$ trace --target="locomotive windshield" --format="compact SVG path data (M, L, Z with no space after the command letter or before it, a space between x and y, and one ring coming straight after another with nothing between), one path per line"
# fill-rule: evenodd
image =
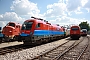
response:
M79 28L72 28L72 30L79 30Z
M82 29L82 32L87 33L87 30L86 29Z
M22 26L21 30L30 30L32 27L33 22L24 22Z
M84 30L83 32L86 33L88 31Z
M16 27L15 26L15 24L13 23L9 23L8 26Z
M1 34L1 29L2 29L0 26L0 32Z
M1 31L1 26L0 29Z

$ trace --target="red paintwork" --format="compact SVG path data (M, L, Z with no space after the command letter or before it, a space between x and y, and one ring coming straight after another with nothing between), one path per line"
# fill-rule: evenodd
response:
M30 32L34 33L34 30L47 30L60 31L64 32L64 29L61 27L56 25L52 25L51 23L46 22L42 20L34 19L30 19L25 21L26 22L33 22L31 30L21 30L21 33L23 33L23 32L27 34L30 34ZM36 28L36 26L39 22L40 23L40 27L38 28ZM58 27L59 30L57 30Z
M85 35L87 33L81 32L81 35Z
M81 31L79 26L72 26L70 29L70 35L80 35L81 34L80 30ZM72 30L72 28L78 28L78 30Z
M33 22L31 30L21 30L21 33L23 33L23 32L27 34L30 34L30 32L34 33L34 30L46 30L47 29L46 24L45 22L35 19L30 19L25 21L26 22ZM41 27L40 28L36 28L36 25L39 23L41 23Z
M19 35L20 34L21 24L13 22L10 22L3 28L2 33L6 36L12 36ZM14 26L10 26L10 24L14 24Z

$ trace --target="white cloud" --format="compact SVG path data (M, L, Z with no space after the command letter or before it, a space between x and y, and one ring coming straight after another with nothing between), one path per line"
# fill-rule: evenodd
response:
M60 0L56 3L47 5L47 11L48 12L44 13L45 17L52 17L63 16L67 16L67 13L70 17L72 14L71 13L73 12L77 14L82 14L84 12L81 11L82 7L82 3L85 4L83 0L73 0L75 1L71 0Z
M78 6L77 10L73 11L77 14L82 14L84 12L80 10L83 8L79 7Z
M5 22L0 22L0 27L3 27L7 24Z
M4 14L0 15L0 20L7 21L19 21L24 20L22 18L18 16L15 12L7 12Z
M86 0L86 3L84 4L84 8L86 8L86 9L89 13L90 9L90 0Z
M11 21L12 22L17 22L21 23L26 19L19 17L21 16L19 16L14 12L7 12L4 14L0 15L0 22L2 23L2 27L4 23L5 24Z
M0 15L0 20L3 20L1 21L0 22L5 23L5 24L10 21L15 22L21 23L21 24L26 20L31 18L31 16L39 17L40 18L44 18L45 19L42 14L38 14L40 13L40 11L37 6L37 4L33 3L28 0L14 0L12 6L10 7L13 12L7 12L4 14ZM8 22L6 22L6 21L7 21Z
M83 5L85 5L86 1L84 0L73 0L75 1L71 0L67 0L66 2L67 6L67 11L70 16L72 15L71 12L74 12L76 14L82 14L83 13L82 8L83 10ZM85 2L84 3L84 1L85 1Z
M85 4L89 1L87 0L81 0L82 7L86 5Z
M81 0L68 0L67 3L67 10L70 11L74 11L78 9L79 6L80 8L81 4Z
M47 5L47 9L46 13L44 13L46 18L48 19L49 18L50 19L49 22L55 24L65 25L72 24L79 24L79 23L84 21L88 21L88 20L81 18L83 19L77 18L73 18L69 16L74 15L74 13L78 15L79 14L81 14L85 12L81 10L84 9L83 6L84 5L87 3L83 1L86 1L84 0L73 0L75 1L71 0L60 0L56 3Z
M37 4L33 3L28 0L17 0L13 1L13 3L11 7L10 6L11 10L15 11L18 15L28 15L28 14L32 16L34 14L39 14L40 10L38 9Z
M59 3L55 3L53 4L47 5L47 11L48 12L44 13L46 17L53 17L57 16L66 15L65 13L66 9L66 4L61 2L57 2Z
M28 0L14 0L12 6L10 7L12 11L13 10L17 15L22 16L26 19L30 19L31 17L32 16L42 18L44 18L44 15L40 14L40 10L38 8L37 4L32 2Z
M62 26L63 25L67 25L76 24L74 25L78 24L77 25L81 23L82 22L89 21L85 19L78 19L65 16L60 17L62 18L57 18L54 20L50 20L49 22L54 24L58 24Z

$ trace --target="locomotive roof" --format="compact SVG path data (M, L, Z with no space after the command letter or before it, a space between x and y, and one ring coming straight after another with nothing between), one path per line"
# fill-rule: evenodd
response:
M80 29L83 31L87 31L87 29Z
M38 23L48 24L49 25L57 28L61 28L61 26L58 26L55 24L48 23L46 20L46 22L43 20L33 19L30 19L26 20L27 22L32 21L36 21Z
M25 20L29 22L30 21L35 21L39 23L48 24L42 20L32 19L27 19L29 20Z
M21 24L14 22L8 22L11 23L15 23L13 24L21 26Z
M70 26L73 27L81 27L77 25L73 25L75 26Z

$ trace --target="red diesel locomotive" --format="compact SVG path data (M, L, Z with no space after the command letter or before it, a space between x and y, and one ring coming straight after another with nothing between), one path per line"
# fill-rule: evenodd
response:
M13 22L9 22L5 27L3 27L2 32L4 35L5 42L6 41L12 40L10 39L16 40L16 38L14 38L20 34L21 24Z
M79 26L73 25L75 26L71 26L70 31L70 37L73 39L79 39L81 35L81 31L80 26Z

